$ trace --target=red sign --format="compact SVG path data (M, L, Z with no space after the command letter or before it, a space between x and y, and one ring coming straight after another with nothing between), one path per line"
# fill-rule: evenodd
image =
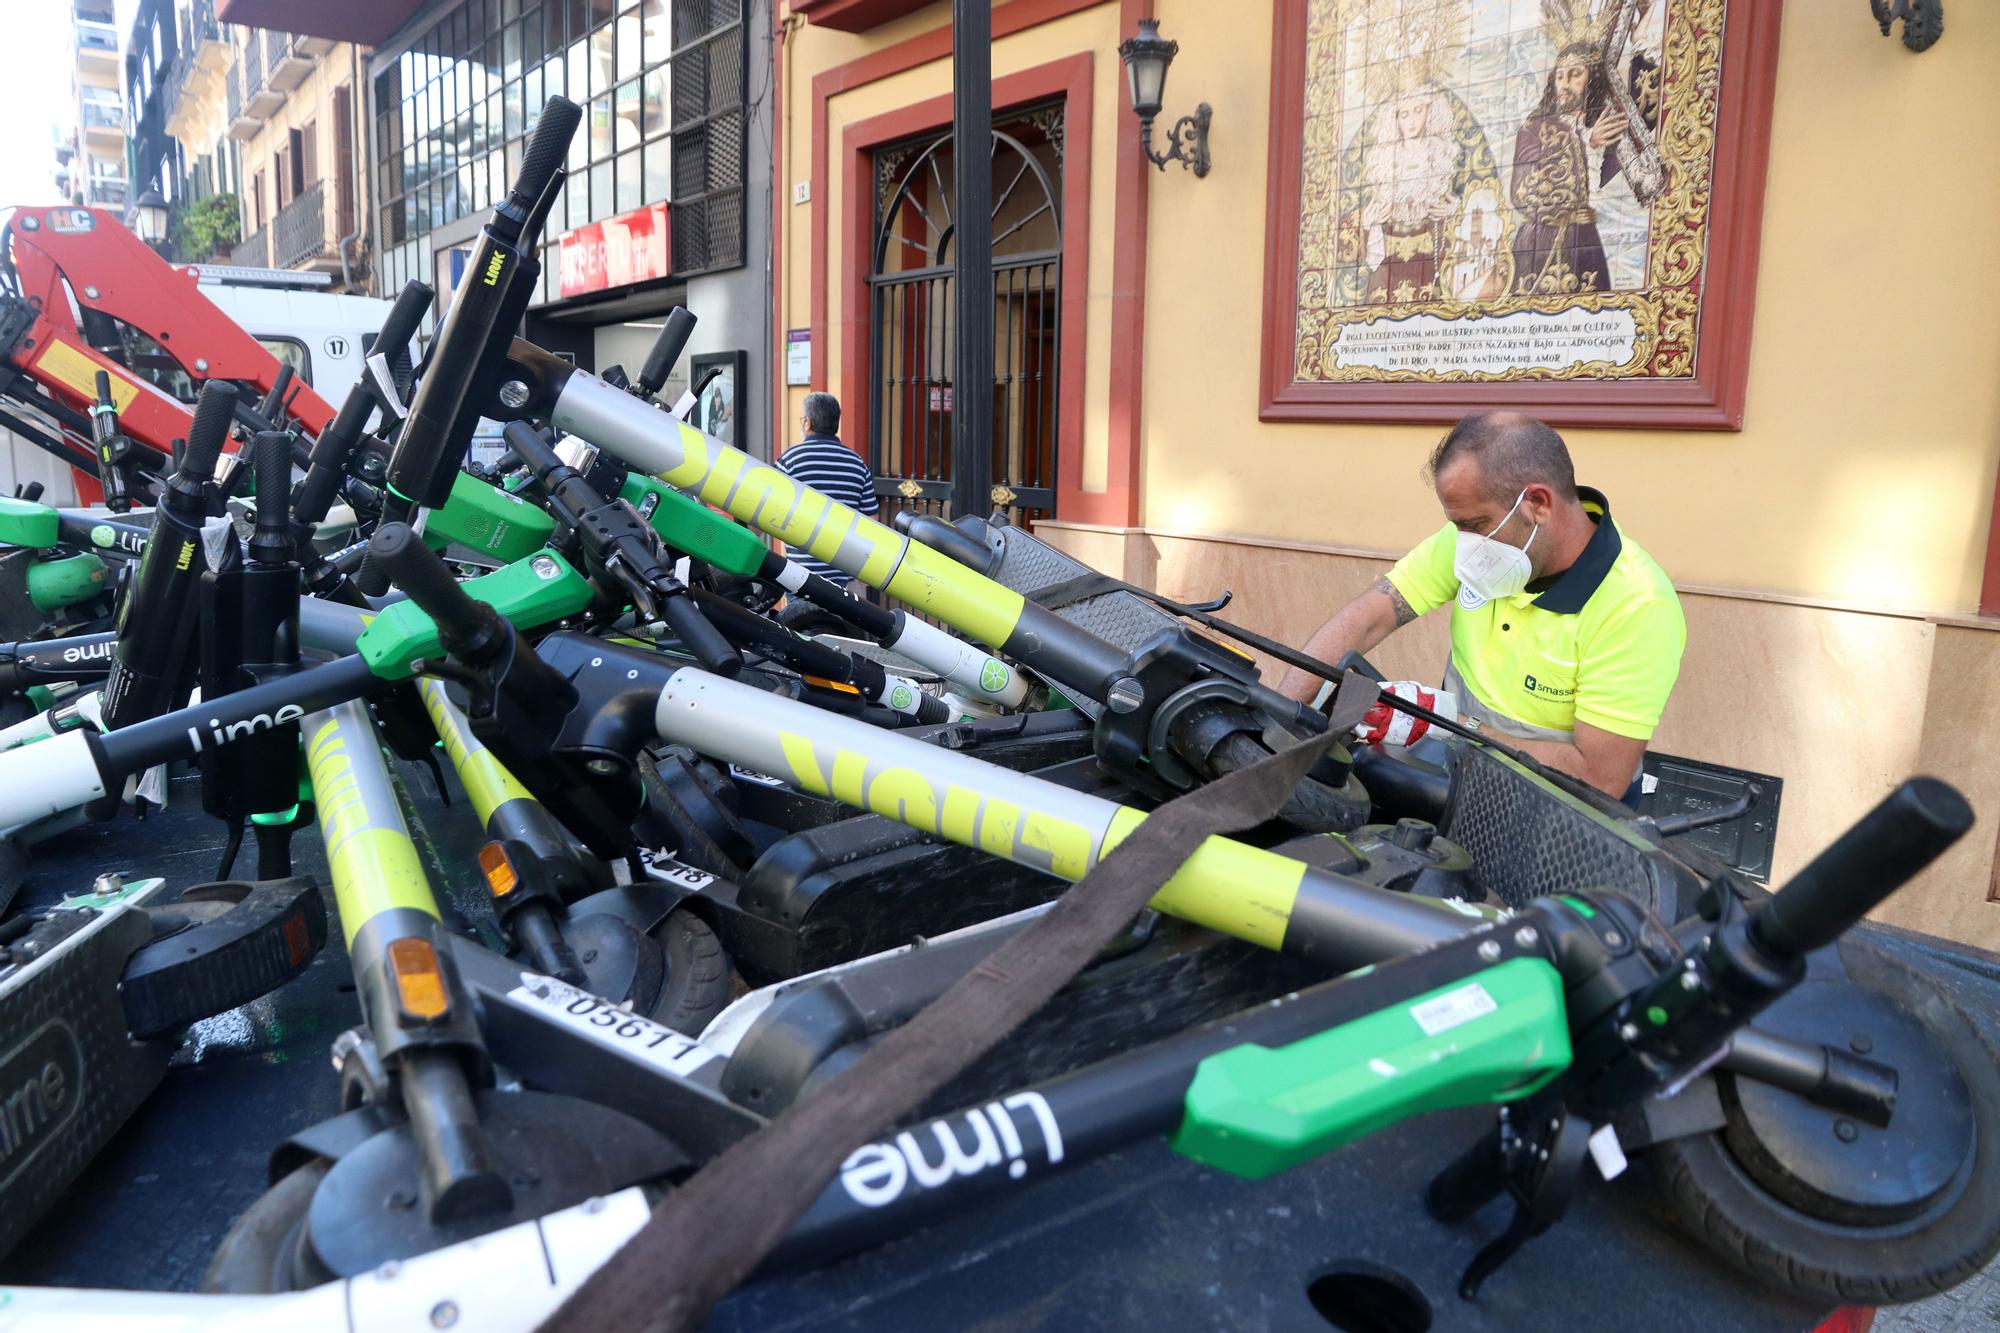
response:
M670 272L668 204L660 202L611 219L574 229L560 237L560 295L564 298L664 278Z

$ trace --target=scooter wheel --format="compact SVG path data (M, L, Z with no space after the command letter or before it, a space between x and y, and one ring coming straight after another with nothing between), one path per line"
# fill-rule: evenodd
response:
M1920 1300L1948 1289L1982 1268L2000 1249L2000 1056L1982 1031L1937 982L1860 940L1841 945L1847 982L1826 982L1823 996L1809 996L1810 979L1793 998L1828 1022L1827 1011L1840 1009L1843 990L1861 1013L1872 1005L1879 1036L1903 1029L1896 1046L1868 1043L1869 1056L1899 1067L1898 1109L1888 1128L1877 1130L1814 1108L1783 1092L1720 1072L1716 1077L1727 1122L1722 1130L1665 1142L1647 1153L1657 1185L1676 1221L1729 1263L1774 1288L1817 1301L1882 1305ZM1870 1152L1899 1134L1894 1160ZM1790 1019L1776 1006L1767 1016L1781 1032Z
M208 1293L238 1295L272 1294L298 1290L315 1282L303 1279L300 1270L305 1223L317 1189L333 1163L317 1157L284 1176L248 1208L225 1235L201 1281L200 1290Z
M695 1036L728 1005L731 994L733 964L713 929L695 913L683 907L668 914L651 932L665 957L665 978L651 1016L655 1021L680 1032Z

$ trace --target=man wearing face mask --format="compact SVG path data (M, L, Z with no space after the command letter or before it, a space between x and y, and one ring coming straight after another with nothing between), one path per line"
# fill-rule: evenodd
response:
M1496 411L1469 416L1457 424L1434 450L1427 470L1448 522L1313 634L1306 651L1331 662L1349 650L1368 651L1396 629L1446 602L1452 602L1452 652L1436 702L1441 713L1453 712L1615 797L1636 800L1641 759L1677 677L1686 631L1676 592L1659 565L1616 527L1603 494L1576 485L1568 450L1554 429L1522 414ZM1401 743L1416 741L1423 731L1384 707L1363 739ZM1310 699L1321 680L1294 668L1279 687L1291 698ZM1416 696L1417 685L1399 681L1396 692Z

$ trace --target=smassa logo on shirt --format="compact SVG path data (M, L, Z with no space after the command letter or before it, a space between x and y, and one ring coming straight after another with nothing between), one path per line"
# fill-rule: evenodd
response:
M1532 673L1524 676L1524 687L1529 693L1548 698L1571 698L1577 693L1574 687L1565 688L1541 681Z

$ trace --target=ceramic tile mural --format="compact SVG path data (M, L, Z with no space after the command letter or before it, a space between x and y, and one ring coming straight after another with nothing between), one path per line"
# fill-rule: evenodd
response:
M1294 378L1317 383L1563 379L1687 379L1694 376L1723 50L1724 0L1307 0Z

